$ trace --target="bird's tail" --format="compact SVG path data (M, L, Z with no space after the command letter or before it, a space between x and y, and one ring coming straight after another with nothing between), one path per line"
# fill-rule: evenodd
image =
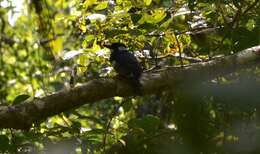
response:
M141 96L139 95L143 95L142 84L141 86L140 79L138 78L131 78L130 80L131 84L133 87L135 91L135 94Z

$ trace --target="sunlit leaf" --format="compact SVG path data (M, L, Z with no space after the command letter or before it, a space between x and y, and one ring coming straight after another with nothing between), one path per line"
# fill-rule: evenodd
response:
M145 5L148 6L151 4L152 0L144 0Z
M154 19L153 18L155 24L156 23L157 23L163 20L166 16L167 15L164 10L160 9L156 10L155 10L152 15Z
M83 50L81 49L77 50L73 50L66 52L63 56L63 60L69 60L83 53Z
M158 10L154 10L151 15L146 13L144 14L143 15L141 19L140 19L138 23L142 24L146 22L149 23L157 23L163 20L166 16L167 15L164 10L160 9L156 9Z
M98 21L96 20L103 21L106 19L106 16L102 14L98 14L94 13L96 14L92 14L86 17L86 19L87 19L93 22L94 21Z
M89 63L89 59L87 55L81 55L79 58L79 63L81 66L85 66L86 67L81 67L77 68L79 69L79 73L83 73L87 70L87 66Z
M246 25L248 30L252 31L252 30L255 28L256 24L255 20L251 19L249 19Z
M107 8L108 4L108 2L104 1L106 2L102 2L98 3L98 5L93 9L98 10L102 10Z
M87 35L84 40L85 43L89 43L95 39L95 36L93 35Z
M86 0L83 5L86 9L87 8L93 5L98 1L96 0Z
M55 57L58 57L63 48L63 43L62 45L63 39L60 37L54 40L49 43L52 49L52 52Z

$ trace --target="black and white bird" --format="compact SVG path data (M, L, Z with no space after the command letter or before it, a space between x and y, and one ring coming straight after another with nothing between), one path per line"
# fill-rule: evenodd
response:
M110 45L103 45L108 48L109 48L111 52L110 57L110 61L118 75L123 78L127 79L136 89L139 94L140 94L141 85L140 83L140 79L142 72L142 68L140 64L134 55L130 52L129 52L127 48L124 44L120 43L113 43Z

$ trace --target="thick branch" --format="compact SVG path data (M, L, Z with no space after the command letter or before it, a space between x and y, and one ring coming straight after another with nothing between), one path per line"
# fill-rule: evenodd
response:
M13 106L6 106L0 107L0 128L29 129L32 123L46 119L46 118L70 109L86 104L90 104L100 100L116 96L121 96L125 97L134 95L133 89L125 82L119 79L104 78L102 79L93 80L82 85L71 89L58 92L40 99L34 99L33 101ZM198 63L181 67L170 67L150 73L144 73L141 80L143 86L144 94L151 94L170 89L174 90L180 86L189 82L199 82L212 79L218 76L233 72L242 67L249 67L251 62L256 62L259 57L260 59L260 45L242 51L234 55L223 57L206 62Z

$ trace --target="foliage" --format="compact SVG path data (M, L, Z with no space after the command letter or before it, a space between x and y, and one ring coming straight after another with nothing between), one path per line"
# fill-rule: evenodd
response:
M15 13L15 1L7 0L0 0L0 101L1 105L19 104L26 100L45 96L56 91L97 78L114 76L115 74L108 62L109 51L101 46L107 42L123 42L141 59L142 66L146 69L193 63L192 59L208 60L217 56L233 54L243 49L259 44L260 40L260 4L259 0L227 0L223 1L175 0L70 0L38 0L24 1L23 8L14 23L11 18ZM100 153L225 153L259 153L259 102L257 91L259 91L259 69L256 67L249 70L232 74L226 77L218 77L214 80L201 84L189 84L176 92L168 91L148 96L129 98L115 97L92 105L88 105L68 111L36 124L28 131L6 129L0 130L0 149L1 153Z

